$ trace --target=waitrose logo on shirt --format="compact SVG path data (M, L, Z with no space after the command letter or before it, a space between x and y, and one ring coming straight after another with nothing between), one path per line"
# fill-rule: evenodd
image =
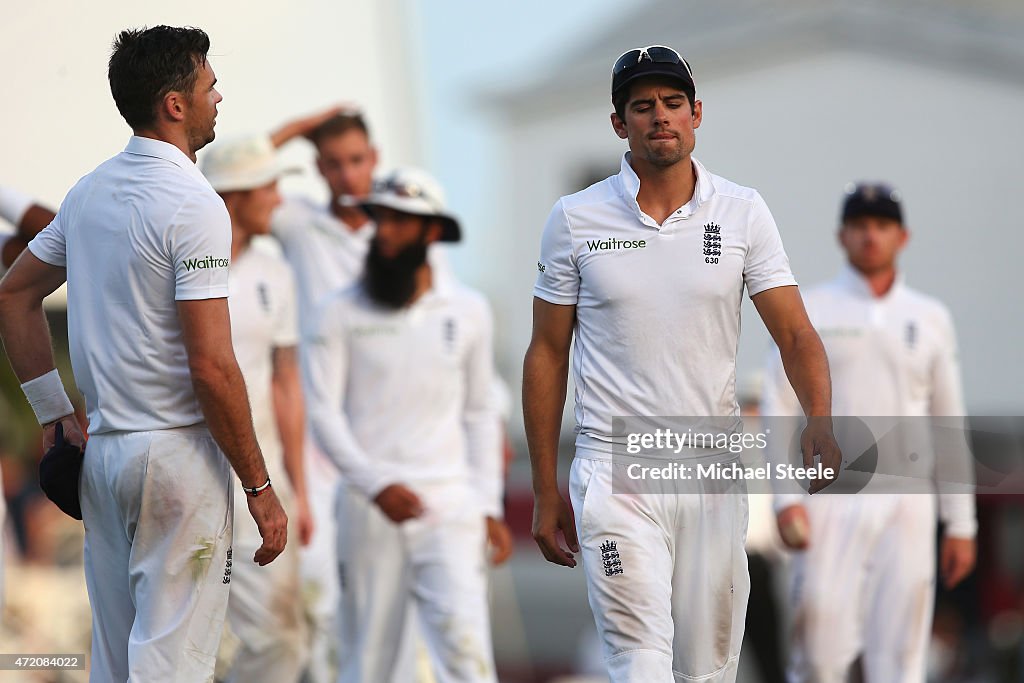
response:
M647 245L645 240L621 240L612 238L608 238L604 240L587 240L586 243L590 252L608 250L633 249L639 249L646 248Z
M185 259L182 263L187 271L206 269L225 268L229 267L229 260L215 258L210 255L202 259Z

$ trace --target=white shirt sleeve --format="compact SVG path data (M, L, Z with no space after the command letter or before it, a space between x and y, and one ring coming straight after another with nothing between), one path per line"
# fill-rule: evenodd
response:
M748 229L747 250L744 264L743 277L750 297L766 290L781 286L789 286L798 284L793 276L776 223L766 204L760 195L756 194L753 202Z
M33 198L11 187L0 185L0 217L7 221L17 230L25 214L35 202Z
M307 407L314 437L322 450L338 467L347 482L372 501L387 485L399 482L402 478L369 455L353 434L344 411L349 359L346 331L343 322L346 317L344 308L336 297L330 297L321 307L307 338L302 345L303 370L306 374Z
M794 418L792 425L796 425L796 419L803 415L802 408L786 374L778 348L773 344L767 356L764 368L762 393L760 403L760 415L771 422L771 417L786 418ZM776 513L792 505L804 503L806 495L792 483L772 476L773 506ZM770 467L774 468L776 464L788 462L787 450L790 445L788 430L782 430L782 434L767 435L766 459Z
M39 259L49 264L57 267L66 268L67 264L66 257L66 237L63 223L64 210L58 212L52 222L34 237L28 244L28 249Z
M277 306L275 313L273 345L280 348L297 346L299 340L298 323L297 296L294 276L288 266L284 262L280 263L276 299Z
M575 305L578 300L580 278L573 247L571 228L561 200L551 210L542 235L540 259L537 264L538 272L533 295L554 304L565 305Z
M501 518L503 511L502 499L504 486L503 475L502 427L493 390L493 324L490 309L486 302L481 300L475 312L477 333L467 356L465 369L466 385L466 396L463 417L472 486L478 497L484 516Z
M301 236L301 226L307 222L308 217L304 205L299 199L286 197L282 203L273 211L271 218L271 234L282 246L286 245L292 240Z
M947 482L955 482L960 489L964 483L974 486L973 460L966 439L965 409L961 384L956 335L951 316L943 309L940 323L943 339L933 363L931 373L932 385L930 412L934 422L941 423L941 443L936 443L936 477L939 488L939 518L945 523L945 535L960 538L974 538L977 530L974 494L941 490L950 487Z
M175 275L175 300L195 300L215 298L225 298L229 295L228 286L228 276L232 237L230 219L225 206L218 196L203 194L194 201L187 201L178 211L173 218L167 234L167 248Z

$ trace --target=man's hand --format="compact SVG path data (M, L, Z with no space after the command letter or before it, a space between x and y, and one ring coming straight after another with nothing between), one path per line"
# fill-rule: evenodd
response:
M261 546L254 555L254 561L262 566L270 563L284 550L287 540L287 530L288 518L273 488L269 487L258 496L245 495L250 513L256 523L263 542Z
M297 525L300 543L303 546L308 546L312 539L315 529L314 517L311 510L307 496L302 496L298 498L296 507L297 521Z
M793 550L803 550L808 547L810 540L810 526L809 519L805 506L798 504L788 506L779 512L777 516L777 527L781 538L786 547Z
M972 538L960 538L944 536L941 543L940 554L940 572L944 587L949 591L960 583L974 568L976 560L976 541Z
M815 479L810 482L809 493L816 493L830 484L838 477L842 461L842 454L833 434L831 417L807 417L807 423L801 435L801 449L804 467L810 468L815 465L814 456L820 454L820 461L824 468L831 468L834 476L830 479Z
M66 442L81 449L85 447L85 438L74 414L70 414L55 421L47 424L43 426L43 451L44 453L54 446L56 439L56 425L59 424L63 425L64 438Z
M300 136L308 138L320 125L332 118L344 112L359 110L354 104L343 103L338 105L334 105L325 110L287 122L271 134L271 141L275 147L280 147L292 139Z
M557 490L546 494L535 494L535 501L532 528L532 534L546 559L550 562L572 568L577 564L573 554L580 551L571 510ZM570 550L561 547L557 535L560 530Z
M490 560L492 566L499 566L508 560L512 554L513 550L513 540L510 530L503 520L487 516L486 520L487 540L491 551Z
M424 508L420 498L410 489L402 484L391 484L383 489L374 499L374 502L392 522L399 523L418 517L423 514Z

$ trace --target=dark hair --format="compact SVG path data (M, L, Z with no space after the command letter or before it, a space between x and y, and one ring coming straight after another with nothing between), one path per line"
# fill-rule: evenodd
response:
M361 113L355 112L344 112L336 115L326 120L309 133L308 138L318 148L323 140L341 135L351 130L358 130L364 133L369 140L370 134L367 125Z
M613 109L620 119L625 119L625 107L629 100L633 83L628 83L612 96ZM695 89L688 84L683 83L679 86L687 97L691 107L691 112L693 112L695 107Z
M201 29L189 27L173 27L161 25L150 28L124 30L115 38L108 66L108 78L115 103L122 116L133 129L142 128L155 123L157 107L167 93L177 91L190 98L199 74L199 69L205 62L210 45L209 36Z

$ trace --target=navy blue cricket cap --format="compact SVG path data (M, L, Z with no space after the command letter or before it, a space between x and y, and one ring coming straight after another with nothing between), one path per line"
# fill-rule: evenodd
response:
M841 222L864 216L872 216L892 219L903 225L903 218L900 193L888 184L877 182L860 182L855 184L851 183L847 186L841 213Z
M689 64L678 52L668 46L653 45L645 47L632 49L624 53L615 61L612 71L612 94L613 98L623 88L637 78L655 75L667 76L682 82L685 88L695 92L695 86Z

